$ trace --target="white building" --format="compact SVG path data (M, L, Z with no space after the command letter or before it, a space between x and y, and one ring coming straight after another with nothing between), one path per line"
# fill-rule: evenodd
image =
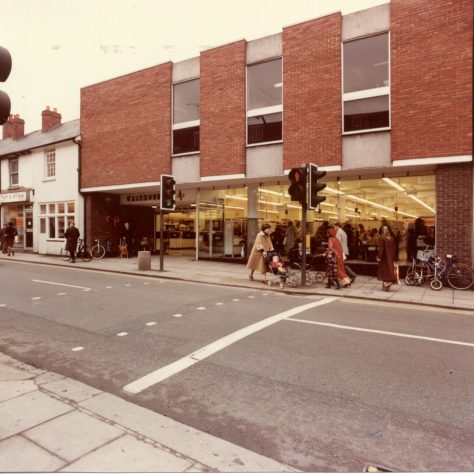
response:
M28 134L24 136L24 122L18 115L12 116L3 126L3 138L0 142L0 224L13 222L19 232L15 240L15 249L30 251L43 254L59 254L64 245L64 233L69 221L73 218L83 237L84 233L84 201L78 190L80 142L80 128L79 119L61 124L61 115L55 110L50 110L48 106L42 113L42 129Z

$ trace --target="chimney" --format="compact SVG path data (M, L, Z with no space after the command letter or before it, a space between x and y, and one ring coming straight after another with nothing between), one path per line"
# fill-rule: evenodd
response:
M61 125L61 116L55 107L52 111L48 105L45 110L42 111L42 132L44 133L51 129L51 128L56 126Z
M25 121L20 118L18 114L14 115L10 114L8 120L3 126L3 140L10 138L15 140L24 136L24 127Z

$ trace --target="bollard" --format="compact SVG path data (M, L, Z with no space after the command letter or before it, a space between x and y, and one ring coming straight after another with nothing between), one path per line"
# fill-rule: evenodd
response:
M138 270L140 271L144 271L151 270L151 252L149 251L138 251Z

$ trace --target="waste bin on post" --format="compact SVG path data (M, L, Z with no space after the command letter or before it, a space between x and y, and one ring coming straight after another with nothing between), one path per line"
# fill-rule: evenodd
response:
M149 251L138 251L138 270L140 271L144 271L151 270L151 252Z

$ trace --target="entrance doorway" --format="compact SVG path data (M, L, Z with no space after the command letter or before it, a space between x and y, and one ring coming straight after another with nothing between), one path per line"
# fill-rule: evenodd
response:
M25 231L25 248L32 248L33 246L33 210L30 208L25 207L24 213Z

